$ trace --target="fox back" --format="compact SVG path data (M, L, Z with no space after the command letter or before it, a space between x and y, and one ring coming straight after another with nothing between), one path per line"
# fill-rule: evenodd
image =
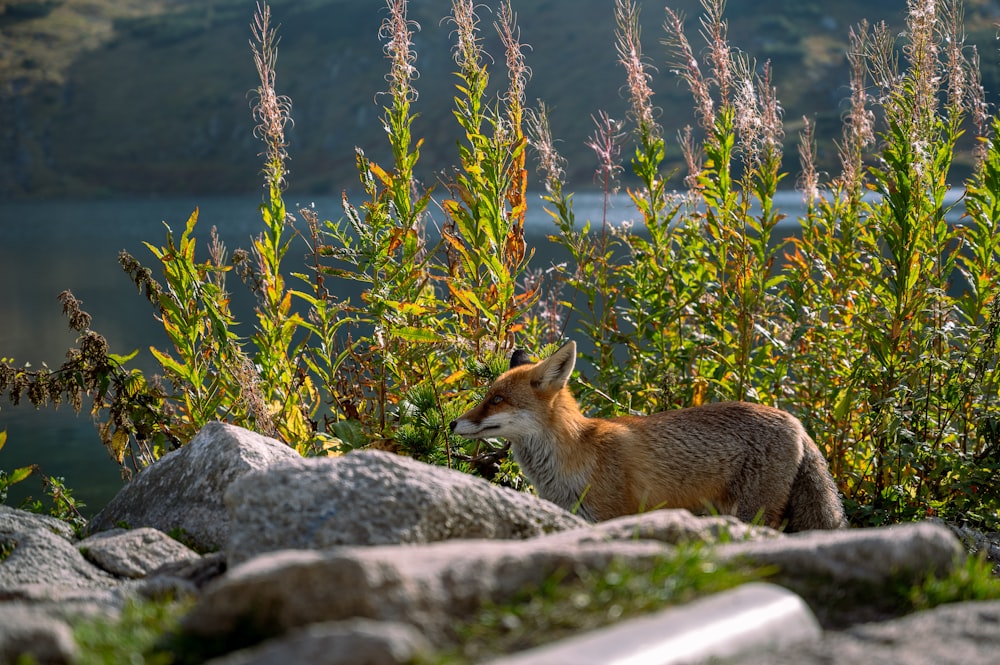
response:
M540 496L593 521L662 508L684 508L696 512L714 510L749 522L761 517L764 524L790 531L836 528L847 525L842 505L824 458L799 421L788 413L770 407L742 402L726 402L657 413L645 417L585 418L567 386L576 358L576 345L571 341L545 360L534 365L520 350L513 355L510 368L493 383L482 402L451 423L453 432L475 439L501 437L509 441L515 459Z

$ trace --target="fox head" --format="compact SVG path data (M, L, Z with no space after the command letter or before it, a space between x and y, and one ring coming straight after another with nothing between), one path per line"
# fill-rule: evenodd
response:
M536 364L532 363L525 351L517 350L512 355L509 368L489 388L482 402L450 423L451 430L457 434L472 439L500 437L510 440L520 440L531 436L546 428L552 416L554 402L563 392L575 366L576 354L575 342L570 341L546 359Z

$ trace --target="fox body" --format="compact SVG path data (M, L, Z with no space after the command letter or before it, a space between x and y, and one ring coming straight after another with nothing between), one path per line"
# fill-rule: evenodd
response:
M502 437L509 441L514 458L539 495L594 522L660 508L683 508L698 512L710 508L748 522L762 515L764 524L790 531L839 528L846 525L843 507L823 456L795 416L768 406L741 402L726 402L657 413L645 417L589 418L583 415L566 384L576 363L576 344L571 341L545 360L534 365L520 350L512 356L510 369L493 383L482 402L451 423L453 432L471 439Z

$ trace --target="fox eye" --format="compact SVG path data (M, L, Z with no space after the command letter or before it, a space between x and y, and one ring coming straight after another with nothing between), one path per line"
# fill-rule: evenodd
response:
M504 396L497 394L489 399L489 404L494 405L499 404L504 401Z

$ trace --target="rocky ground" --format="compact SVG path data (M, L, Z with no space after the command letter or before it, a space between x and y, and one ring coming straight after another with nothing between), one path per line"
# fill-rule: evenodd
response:
M710 542L715 557L774 568L768 584L757 583L544 648L570 650L521 653L496 663L605 662L641 651L647 662L693 662L714 656L735 663L995 663L1000 649L1000 601L959 603L900 617L886 601L894 585L919 583L930 573L945 575L962 564L966 550L983 550L1000 561L997 539L931 522L888 527L786 535L724 517L695 517L685 511L660 511L591 525L549 503L456 472L373 450L339 458L303 459L278 442L219 422L207 426L189 445L159 461L132 481L92 522L82 540L58 520L0 506L0 664L30 653L39 663L73 663L80 654L69 626L81 617L119 614L127 599L187 595L195 599L181 626L190 640L229 646L213 663L408 663L456 643L455 623L487 604L509 602L525 589L538 587L560 571L604 570L612 560L639 567L671 555L682 542Z

